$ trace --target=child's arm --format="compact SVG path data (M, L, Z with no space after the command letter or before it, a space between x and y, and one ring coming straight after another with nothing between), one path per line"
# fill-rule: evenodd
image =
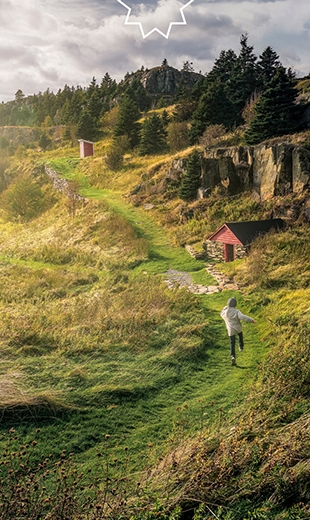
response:
M252 318L248 316L245 315L238 310L238 315L239 319L245 321L245 322L249 322L256 323L256 321Z

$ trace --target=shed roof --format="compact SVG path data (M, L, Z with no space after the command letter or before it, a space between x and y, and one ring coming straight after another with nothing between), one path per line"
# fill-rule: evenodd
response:
M270 230L274 229L278 230L284 228L284 221L280 218L276 219L252 221L238 222L225 223L212 234L207 239L227 243L232 243L225 240L225 235L228 234L224 232L230 232L229 235L233 234L236 238L238 243L242 244L244 246L250 245L254 239L261 235L267 234Z
M83 139L78 139L78 142L83 143L95 144L94 143L94 142Z

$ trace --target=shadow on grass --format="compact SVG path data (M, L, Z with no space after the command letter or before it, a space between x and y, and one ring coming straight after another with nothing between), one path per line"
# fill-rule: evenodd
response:
M246 370L251 369L255 370L257 369L257 365L241 365L237 363L234 368L237 368L243 370L248 369Z

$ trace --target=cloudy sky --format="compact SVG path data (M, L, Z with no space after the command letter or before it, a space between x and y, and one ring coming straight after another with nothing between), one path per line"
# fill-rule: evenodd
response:
M310 73L310 0L195 0L183 10L189 0L123 0L131 10L130 15L128 9L117 0L0 0L0 102L14 99L15 92L20 89L27 95L50 89L55 92L66 84L87 86L94 75L100 81L106 71L119 82L127 72L135 71L143 65L149 68L161 64L165 57L173 67L181 68L185 60L192 61L196 71L208 72L221 51L231 49L238 53L241 34L248 33L248 43L254 46L254 51L257 56L270 44L278 54L284 66L293 68L299 77ZM125 25L126 17L128 22L140 22L145 34L157 28L152 34L144 39L139 25ZM173 25L167 39L160 32L167 34L171 21ZM176 25L183 22L182 12L187 25Z

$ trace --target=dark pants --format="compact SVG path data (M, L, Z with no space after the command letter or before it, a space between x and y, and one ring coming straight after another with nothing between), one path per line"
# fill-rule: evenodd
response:
M230 349L231 357L236 357L235 351L236 335L232 335L234 336L229 336L230 342ZM243 338L243 334L241 331L238 335L239 345L240 349L243 349L244 345Z

